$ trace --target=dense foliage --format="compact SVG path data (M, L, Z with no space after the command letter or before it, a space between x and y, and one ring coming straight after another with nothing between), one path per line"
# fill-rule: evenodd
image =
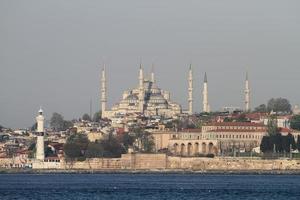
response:
M289 133L288 135L284 136L279 133L275 134L277 135L264 136L261 143L260 147L262 152L265 153L271 153L269 152L278 153L285 153L283 152L289 153L291 149L292 150L296 150L297 148L297 144L296 146L295 140L292 134Z
M297 115L293 116L290 122L290 125L292 129L299 130L300 132L300 115Z
M267 106L264 104L262 104L260 105L254 109L254 112L259 112L263 113L267 112Z
M50 124L51 128L55 131L64 131L73 126L73 123L70 121L68 121L64 120L63 116L61 114L54 112L50 120Z
M277 117L275 116L271 116L268 118L267 131L269 136L272 136L277 134L278 132L279 134L279 130L277 124Z
M288 100L284 98L273 98L268 101L267 108L268 112L272 112L271 111L278 113L276 112L290 113L291 111L291 105L289 101L290 100Z
M99 111L95 113L92 120L95 122L99 122L101 118L102 113L103 112Z
M68 161L80 160L84 160L87 158L98 158L103 157L108 158L119 157L128 151L128 148L133 147L137 151L146 153L153 152L154 148L154 141L153 136L149 133L140 128L136 128L129 133L125 133L121 135L116 136L111 133L104 138L98 141L92 142L89 141L86 135L78 133L71 135L67 140L64 146L64 150L65 156Z
M87 121L91 121L91 117L87 114L86 113L82 116L82 120Z

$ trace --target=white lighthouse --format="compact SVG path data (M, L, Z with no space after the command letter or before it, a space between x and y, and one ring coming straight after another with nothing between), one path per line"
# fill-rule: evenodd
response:
M40 107L39 113L38 111L38 116L36 117L37 127L37 131L36 129L37 135L36 152L36 159L39 160L43 161L45 157L44 150L44 121L45 119L43 115L43 111Z

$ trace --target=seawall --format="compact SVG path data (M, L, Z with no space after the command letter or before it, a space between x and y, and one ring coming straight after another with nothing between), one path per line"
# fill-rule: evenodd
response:
M189 157L178 157L168 156L165 154L125 154L120 158L97 158L91 159L81 162L66 162L63 160L55 165L51 165L51 163L39 162L33 163L33 169L46 169L69 170L78 170L123 171L191 171L214 172L218 171L223 172L245 172L268 171L300 171L300 160L279 159L275 160L268 160L245 158L211 158Z

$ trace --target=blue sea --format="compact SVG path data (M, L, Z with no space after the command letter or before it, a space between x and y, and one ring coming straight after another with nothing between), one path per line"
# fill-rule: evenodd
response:
M186 199L196 199L213 200L220 199L224 200L229 199L241 199L245 200L264 199L270 200L277 199L289 199L300 200L300 175L214 175L192 174L0 174L0 200L22 199L26 200L39 199L63 200L68 199L107 199L111 200L118 199L127 200L140 199L144 200L151 199L165 199L169 200Z

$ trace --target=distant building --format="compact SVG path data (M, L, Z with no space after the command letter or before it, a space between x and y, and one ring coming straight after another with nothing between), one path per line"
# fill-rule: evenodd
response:
M155 80L154 71L152 71L150 79L145 78L142 66L141 65L139 72L139 85L135 88L124 92L122 98L120 102L113 106L111 110L106 110L106 84L105 69L102 70L102 78L101 101L102 113L103 117L112 118L118 115L125 115L129 113L141 113L146 116L161 115L167 117L172 117L181 114L182 110L180 105L171 101L170 92L158 88Z
M299 105L295 105L293 111L294 116L295 115L299 115L300 114L300 110Z
M229 152L235 150L240 150L251 151L254 147L259 147L263 136L267 135L267 127L263 124L244 122L246 123L238 122L224 122L220 123L209 123L202 126L202 138L213 139L218 140L218 143L220 151L224 151Z

